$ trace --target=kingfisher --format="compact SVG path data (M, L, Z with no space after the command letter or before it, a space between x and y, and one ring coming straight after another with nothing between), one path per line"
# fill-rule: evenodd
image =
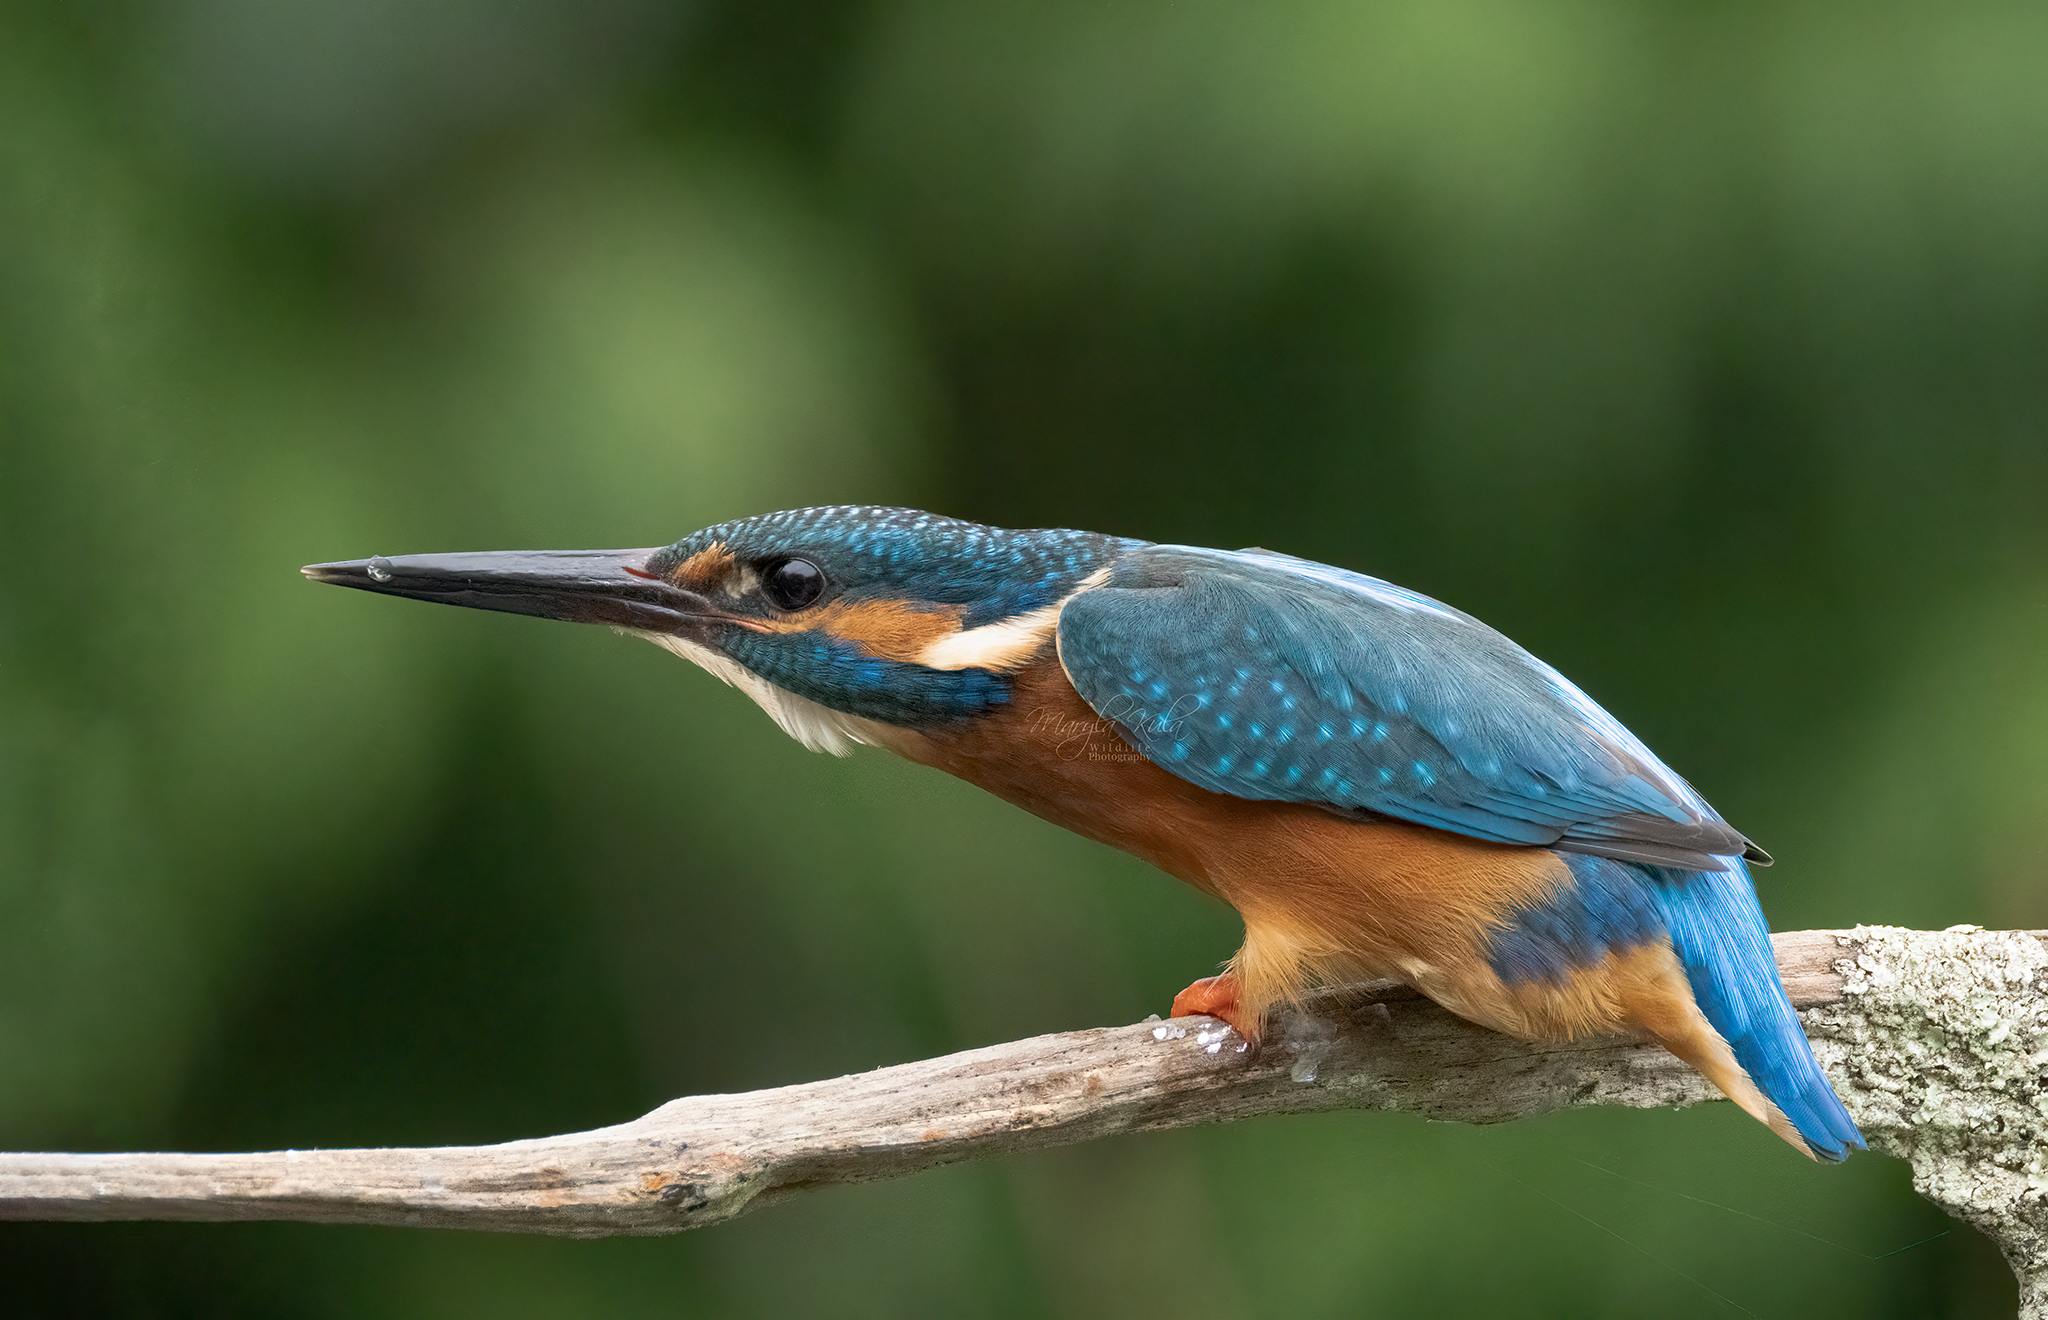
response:
M304 567L311 580L427 601L608 626L659 644L747 694L786 732L812 749L841 755L868 744L955 775L1051 822L1132 854L1235 908L1245 940L1220 974L1197 980L1173 1000L1173 1015L1212 1015L1256 1044L1272 1008L1319 984L1391 977L1481 1026L1539 1043L1626 1032L1651 1037L1805 1155L1836 1161L1865 1142L1820 1068L1784 991L1746 864L1771 861L1611 715L1549 665L1466 613L1387 581L1266 549L1219 550L1071 530L1006 530L909 509L834 505L723 521L659 549L412 554Z

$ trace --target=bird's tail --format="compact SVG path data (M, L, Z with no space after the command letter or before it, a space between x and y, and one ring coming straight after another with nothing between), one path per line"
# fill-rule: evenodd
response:
M1697 872L1645 865L1673 945L1698 1006L1763 1096L1779 1111L1816 1158L1833 1162L1845 1158L1851 1148L1864 1149L1864 1140L1816 1060L1779 978L1767 927L1742 861L1729 857L1727 872Z

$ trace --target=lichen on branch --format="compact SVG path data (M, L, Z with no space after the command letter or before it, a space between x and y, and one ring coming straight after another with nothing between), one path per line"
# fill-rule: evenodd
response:
M450 1227L577 1236L666 1234L711 1225L813 1187L901 1176L943 1164L1139 1131L1339 1108L1406 1110L1445 1120L1495 1122L1587 1105L1680 1106L1717 1098L1701 1077L1655 1046L1617 1039L1537 1045L1487 1031L1390 982L1331 989L1278 1014L1257 1050L1209 1018L1054 1034L797 1086L675 1100L634 1121L598 1130L492 1146L225 1154L0 1154L0 1220L286 1220ZM1780 972L1827 1072L1876 1151L1910 1160L1920 1193L1994 1238L2019 1277L2023 1316L2048 1320L2048 1217L2040 1142L2048 1123L2048 949L2034 933L1861 927L1775 936Z

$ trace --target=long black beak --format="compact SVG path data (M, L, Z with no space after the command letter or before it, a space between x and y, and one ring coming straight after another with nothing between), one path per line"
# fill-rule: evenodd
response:
M714 622L742 622L702 597L645 572L652 549L619 550L479 552L383 557L306 566L300 570L310 580L396 596L573 622L602 624L663 633L680 633Z

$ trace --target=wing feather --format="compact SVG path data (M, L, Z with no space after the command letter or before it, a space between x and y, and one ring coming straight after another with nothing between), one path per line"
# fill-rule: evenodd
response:
M1265 551L1236 553L1177 546L1148 546L1121 559L1104 585L1070 599L1057 624L1060 659L1079 694L1150 760L1204 788L1245 798L1311 802L1335 811L1379 814L1503 843L1547 846L1638 862L1703 870L1726 869L1722 857L1760 854L1615 719L1554 670L1479 621L1420 594L1354 573Z

